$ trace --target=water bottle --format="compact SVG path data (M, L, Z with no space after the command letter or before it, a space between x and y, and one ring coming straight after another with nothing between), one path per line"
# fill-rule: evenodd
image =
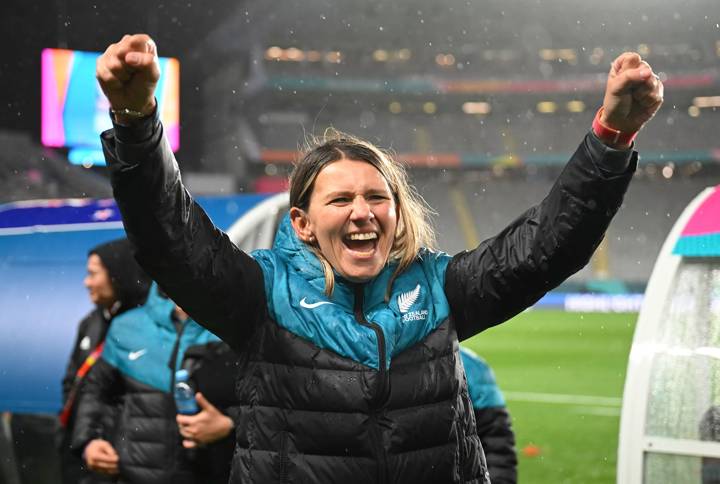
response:
M174 397L177 409L180 414L192 415L198 413L199 409L195 398L195 394L194 390L188 381L189 375L187 370L182 369L177 371L176 370L175 378Z

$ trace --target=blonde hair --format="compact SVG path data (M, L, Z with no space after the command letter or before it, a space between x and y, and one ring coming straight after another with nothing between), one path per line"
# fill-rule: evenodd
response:
M410 183L405 168L388 153L380 149L371 143L330 128L321 138L312 139L304 151L304 154L296 164L290 178L290 206L307 211L316 178L323 168L333 162L343 159L367 162L374 166L386 180L394 197L399 215L393 242L387 262L394 262L398 263L386 290L386 301L389 297L391 287L396 277L411 265L422 247L433 248L435 241L435 234L430 222L431 209ZM325 292L328 296L332 294L334 287L334 279L333 268L317 247L308 244L321 263L325 279Z

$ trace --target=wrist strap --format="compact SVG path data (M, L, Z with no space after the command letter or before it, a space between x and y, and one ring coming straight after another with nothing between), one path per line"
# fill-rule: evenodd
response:
M610 144L617 144L628 145L632 143L636 137L638 133L637 131L629 133L626 133L604 125L600 122L601 115L604 109L602 106L597 112L592 124L592 130L599 139Z

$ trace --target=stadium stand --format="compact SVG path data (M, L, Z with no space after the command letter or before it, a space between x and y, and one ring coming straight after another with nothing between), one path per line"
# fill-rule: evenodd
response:
M80 167L72 165L56 151L40 147L28 133L0 129L0 144L3 148L0 152L0 203L21 200L56 198L72 198L79 197L106 198L112 196L109 183L104 177Z
M686 177L674 177L670 180L657 176L640 175L635 177L622 207L606 234L608 274L598 273L597 265L591 264L572 278L577 282L586 282L600 278L610 278L633 283L645 283L649 277L661 245L683 208L703 189L720 183L720 175ZM428 173L415 176L415 181L424 198L436 211L435 225L438 233L438 246L451 254L470 247L464 232L462 219L458 216L459 210L452 196L447 196L454 190L459 190L470 214L478 240L493 236L529 207L543 199L552 184L552 173L540 173L522 178L515 176L496 177L488 173L446 172L444 178Z

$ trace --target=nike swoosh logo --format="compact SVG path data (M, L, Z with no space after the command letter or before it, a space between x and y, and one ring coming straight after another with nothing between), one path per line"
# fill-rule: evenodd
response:
M128 353L128 359L132 361L136 360L142 356L147 353L147 349L140 349L142 350L135 351Z
M334 303L327 301L321 301L314 303L310 303L306 302L306 298L303 298L300 302L300 306L305 307L303 308L313 309L326 304L334 304Z

